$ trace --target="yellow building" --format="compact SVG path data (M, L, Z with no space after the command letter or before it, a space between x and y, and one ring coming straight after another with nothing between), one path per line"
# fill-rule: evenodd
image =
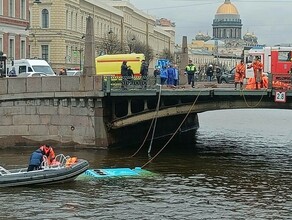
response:
M44 59L48 61L56 72L63 67L70 68L83 66L84 36L86 29L86 18L89 16L93 17L95 33L96 51L96 55L104 52L101 43L110 33L114 33L123 44L127 44L131 40L138 40L148 45L154 50L154 54L158 54L165 49L172 51L175 40L174 35L164 30L155 24L156 20L152 17L134 7L129 1L79 0L43 0L37 4L30 0L30 44L29 48L30 56Z

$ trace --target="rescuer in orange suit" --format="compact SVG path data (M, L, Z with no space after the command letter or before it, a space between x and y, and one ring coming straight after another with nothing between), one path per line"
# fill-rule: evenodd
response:
M243 61L242 59L240 63L236 65L235 74L235 89L237 89L238 82L239 84L240 82L240 89L242 89L243 85L243 80L245 77L245 73L246 69L245 67L244 60Z
M50 165L54 164L55 158L55 153L52 147L46 144L39 147L41 148L39 148L43 153L44 151L44 155L47 157L48 161L48 165Z
M256 89L258 89L258 83L262 84L261 85L261 88L263 88L263 84L262 75L263 65L260 60L259 56L256 56L254 61L249 67L249 68L253 67L254 71L254 76L256 85Z

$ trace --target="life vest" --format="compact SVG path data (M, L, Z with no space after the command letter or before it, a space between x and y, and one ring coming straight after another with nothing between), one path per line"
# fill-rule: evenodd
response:
M44 152L44 156L45 154L48 159L48 165L52 165L51 164L55 158L55 154L53 148L49 146L43 145L39 148L39 149Z
M68 158L65 165L66 167L70 167L72 165L77 162L77 157L72 157Z

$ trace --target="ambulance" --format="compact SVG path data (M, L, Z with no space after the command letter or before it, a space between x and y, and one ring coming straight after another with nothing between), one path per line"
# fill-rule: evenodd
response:
M55 74L53 70L49 64L48 65L47 61L38 59L22 59L18 60L13 60L9 66L8 69L8 75L11 70L14 69L15 73L16 77L17 76L22 73L43 73L47 76L54 76Z
M96 67L96 73L97 75L110 76L121 76L121 66L123 61L127 61L127 66L131 66L131 68L133 71L135 76L136 76L140 75L140 71L141 65L142 60L146 60L144 54L138 54L132 53L130 54L120 54L104 55L96 57L95 61Z
M263 72L265 73L272 74L273 77L277 75L278 76L284 77L290 78L290 74L292 70L292 47L285 47L277 46L271 47L255 46L257 47L253 47L246 51L244 51L244 55L245 61L248 67L250 65L256 56L258 56L263 64ZM252 69L250 69L246 68L247 72L246 73L246 77L248 78L253 77L253 73Z

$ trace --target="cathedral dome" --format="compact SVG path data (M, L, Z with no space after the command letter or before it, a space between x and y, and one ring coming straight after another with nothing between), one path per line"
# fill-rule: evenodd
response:
M216 14L218 15L219 14L230 14L239 15L237 8L229 1L231 0L225 0L224 4L223 4L220 6L219 7L217 10Z

